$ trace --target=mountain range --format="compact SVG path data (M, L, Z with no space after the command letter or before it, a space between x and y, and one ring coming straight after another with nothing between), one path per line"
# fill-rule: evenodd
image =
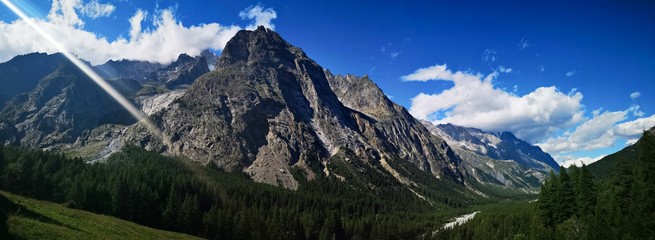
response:
M550 171L557 171L559 167L549 154L509 133L491 133L450 124L436 125L416 119L403 107L395 103L367 76L335 75L311 59L299 48L287 42L274 31L260 27L252 31L239 31L227 44L219 57L207 50L195 57L182 53L175 62L164 64L127 60L112 61L92 67L113 86L142 110L161 133L153 133L141 122L137 122L107 94L60 54L34 53L16 57L0 65L0 83L4 86L0 92L0 142L32 148L56 149L93 161L101 160L128 144L167 155L180 156L229 171L242 171L255 181L297 190L302 181L316 179L318 175L333 176L343 181L375 190L381 182L395 182L413 191L420 198L431 181L451 182L478 195L487 196L487 188L494 187L525 192L535 192Z

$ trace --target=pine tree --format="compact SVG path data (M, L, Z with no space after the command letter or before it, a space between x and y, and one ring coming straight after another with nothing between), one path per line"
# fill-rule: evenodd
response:
M593 176L584 164L580 169L577 191L577 203L578 207L577 215L580 217L587 216L593 213L596 203L597 196L596 195L596 189Z
M541 189L539 196L538 206L539 212L542 218L545 225L553 227L555 223L555 212L557 208L556 197L558 181L557 177L553 171L551 170L549 177L547 177Z
M573 215L576 211L576 196L574 193L572 183L570 178L565 168L560 166L560 171L558 179L559 181L559 186L555 195L558 209L555 212L555 222L560 223L566 220Z

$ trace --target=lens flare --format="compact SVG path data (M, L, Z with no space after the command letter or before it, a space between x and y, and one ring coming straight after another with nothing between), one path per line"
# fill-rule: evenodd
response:
M50 43L70 61L106 92L125 109L135 118L141 123L145 124L146 128L161 139L164 140L163 136L160 130L138 109L94 71L90 66L86 64L69 51L49 34L45 31L28 16L18 7L9 0L0 0L5 5L13 12L17 15L31 27L40 35Z

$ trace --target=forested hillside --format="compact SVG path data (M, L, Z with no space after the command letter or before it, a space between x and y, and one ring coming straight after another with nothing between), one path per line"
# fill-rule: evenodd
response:
M71 207L114 216L151 227L181 232L214 239L405 239L417 237L438 228L447 218L456 215L459 207L473 204L454 197L435 201L418 198L404 187L367 190L358 190L334 178L319 177L312 181L304 181L296 192L264 184L255 183L242 173L227 173L212 167L204 167L190 161L162 156L133 147L128 147L108 159L104 164L86 164L80 159L70 159L61 154L10 147L0 147L0 188L14 193L64 204Z
M608 171L609 178L597 180L585 165L579 168L574 166L568 169L561 168L559 175L552 174L546 181L536 202L499 206L491 211L483 212L469 223L438 233L439 239L651 239L655 238L655 131L649 129L631 149L638 149L638 151L629 153L635 158L617 161L615 166Z

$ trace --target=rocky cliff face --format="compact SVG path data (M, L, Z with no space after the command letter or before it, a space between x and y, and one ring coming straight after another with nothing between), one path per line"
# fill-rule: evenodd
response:
M200 76L210 71L209 70L207 62L204 56L199 56L194 58L182 53L175 62L166 67L153 72L148 76L149 81L166 86L167 88L172 89L185 85L189 85Z
M130 129L126 141L148 148L184 156L206 163L212 162L218 166L230 170L243 169L256 181L295 189L299 183L291 174L291 168L296 166L310 178L319 171L330 172L325 167L329 158L343 149L353 152L368 164L377 165L388 160L406 160L395 156L403 156L420 168L437 176L460 176L456 168L457 160L449 158L446 148L438 149L439 143L429 134L413 134L411 128L398 128L405 124L402 119L390 120L391 124L377 127L377 119L344 106L332 89L323 68L307 57L302 50L286 42L276 33L261 27L254 31L240 31L225 47L215 70L198 78L181 97L150 117L163 131L164 139L160 139L138 126ZM388 139L391 132L408 130L406 134L415 138L406 146ZM423 137L424 145L419 144ZM412 150L406 153L402 150Z
M480 182L495 183L506 186L531 191L536 191L543 180L551 170L557 171L559 166L550 155L544 152L539 148L517 138L509 132L495 133L489 133L476 129L447 124L433 125L429 122L421 121L434 135L441 136L455 151L464 161L463 165L466 173Z
M89 131L103 124L110 123L130 124L134 122L133 118L114 100L91 80L80 71L70 62L64 60L54 72L42 79L32 91L19 95L11 100L0 113L0 118L3 122L0 126L0 136L3 143L18 144L26 147L39 148L54 148L75 142L85 131ZM108 82L118 90L127 96L133 95L141 87L136 82L129 80L117 80Z
M4 63L0 63L0 107L2 105L18 94L30 91L35 88L40 80L55 70L65 58L62 54L53 54L49 55L44 53L33 53L24 55L17 56Z
M106 79L131 79L141 83L145 82L150 74L166 66L158 63L153 63L144 61L124 60L120 60L116 61L110 60L102 65L95 66L94 69L99 75Z
M421 169L432 173L438 176L440 171L447 169L447 173L451 176L462 181L462 176L457 170L460 160L444 140L437 136L432 135L428 130L403 107L392 102L374 82L367 77L357 77L352 75L340 76L335 76L326 70L326 75L330 85L333 90L344 105L363 114L373 122L374 128L364 132L369 139L385 139L376 147L397 154L399 158L410 161Z
M203 50L200 55L201 56L205 57L206 60L208 65L209 71L214 70L217 64L220 59L220 57L218 56L213 52L209 50Z

